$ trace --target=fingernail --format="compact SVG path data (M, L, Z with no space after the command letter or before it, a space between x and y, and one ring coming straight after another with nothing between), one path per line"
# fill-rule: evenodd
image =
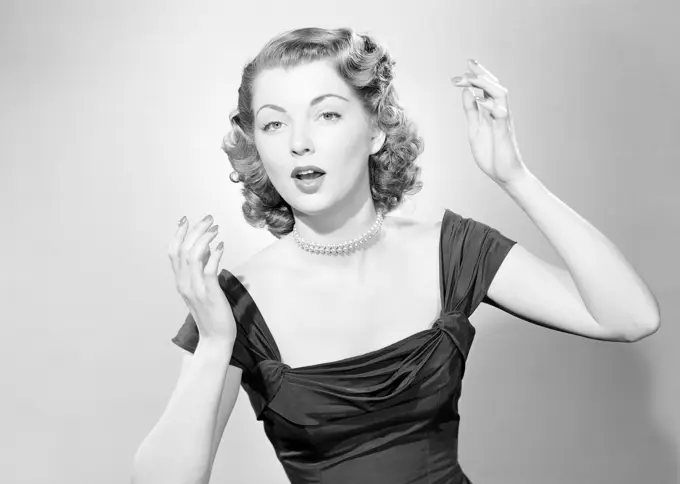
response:
M452 79L451 77L451 82L453 82L455 84L459 83L460 81L461 83L462 78L460 77L453 77Z
M477 65L479 64L478 61L472 58L469 59L473 64Z
M206 222L210 220L211 218L212 220L212 216L211 215L207 215L207 216L203 218L202 222Z
M186 216L183 216L180 220L178 224L178 226L182 226L186 221Z

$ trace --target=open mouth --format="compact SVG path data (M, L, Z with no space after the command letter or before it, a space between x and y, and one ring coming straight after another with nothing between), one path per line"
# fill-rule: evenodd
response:
M309 180L313 179L318 178L324 175L324 174L316 172L312 173L306 174L299 174L294 177L300 180Z

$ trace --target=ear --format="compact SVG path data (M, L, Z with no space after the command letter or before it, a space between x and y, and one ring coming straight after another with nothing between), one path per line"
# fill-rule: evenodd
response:
M381 149L385 142L386 138L386 133L376 125L378 124L374 122L373 134L371 138L371 154L373 155L377 153Z

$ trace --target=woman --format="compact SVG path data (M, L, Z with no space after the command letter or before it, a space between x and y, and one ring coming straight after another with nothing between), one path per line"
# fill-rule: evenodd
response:
M190 229L184 217L169 250L178 289L191 311L173 341L186 350L181 376L164 415L139 449L135 463L135 482L208 482L217 448L241 385L292 483L356 484L367 483L468 483L457 459L458 403L466 358L476 330L468 319L481 302L488 302L524 320L592 339L633 342L656 332L660 321L656 298L611 242L544 188L523 163L515 141L506 90L488 70L472 60L469 72L453 81L461 88L475 163L519 204L565 260L567 271L544 262L495 229L449 210L436 225L385 216L400 204L405 194L420 191L416 161L423 144L399 105L392 82L394 60L374 39L347 29L328 30L311 28L288 32L270 41L244 71L236 110L231 117L233 132L224 147L245 195L243 214L252 226L265 226L278 239L237 269L217 271L223 243L212 253L208 245L218 232L209 216ZM482 89L484 98L476 97L472 88Z

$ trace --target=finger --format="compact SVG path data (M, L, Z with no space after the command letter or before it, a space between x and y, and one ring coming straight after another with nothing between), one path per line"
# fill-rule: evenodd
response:
M495 99L502 99L507 93L507 89L502 86L497 82L485 75L481 75L465 73L459 85L464 86L472 86L483 90L488 94Z
M484 102L483 106L488 110L493 120L507 118L509 115L507 90L501 85L485 76L481 77L466 73L458 85L464 85L468 84L483 90L483 99L491 100L491 102Z
M224 250L224 242L222 241L217 244L217 245L214 251L211 251L210 257L205 267L205 277L211 279L217 277L217 272L218 266L223 254Z
M490 97L486 96L482 97L477 97L477 101L482 107L481 112L489 116L489 120L500 120L509 118L509 113L506 107L497 101Z
M210 228L214 221L214 219L209 214L194 226L188 229L180 246L179 253L180 262L188 263L191 256L193 246L194 246L199 238Z
M487 109L491 109L494 105L494 101L493 98L487 97L485 97L475 96L475 100L476 100L478 104Z
M172 269L176 275L180 269L180 249L185 237L189 224L187 217L182 217L177 227L176 232L169 245L168 250L168 255L171 261Z
M480 75L485 75L490 78L496 82L498 82L498 78L494 75L486 68L480 64L474 59L468 59L468 64L470 68L475 74Z
M474 91L469 87L463 89L462 99L464 110L468 124L470 133L476 133L480 122L480 117L479 108L475 99Z
M189 258L189 266L190 276L192 280L192 286L197 295L201 295L205 294L205 268L210 259L211 251L209 244L217 235L219 226L215 225L205 232L197 241L192 248Z
M483 120L491 125L494 118L492 114L492 110L494 106L494 102L493 98L491 98L476 96L475 99L478 105L480 113L480 119L484 119Z

